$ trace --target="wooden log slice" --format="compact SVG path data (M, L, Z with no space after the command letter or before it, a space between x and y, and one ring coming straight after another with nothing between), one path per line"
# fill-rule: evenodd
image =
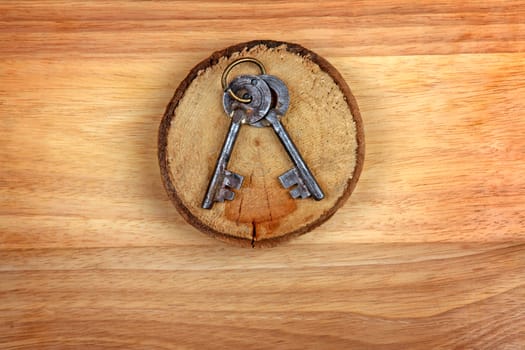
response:
M326 221L348 199L358 180L364 161L364 134L358 106L348 86L335 68L320 56L296 44L271 41L253 41L233 46L217 52L194 67L180 85L167 108L159 129L159 159L162 178L168 195L184 218L195 227L220 239L248 246L273 245L286 239L309 231ZM310 199L293 199L287 190L281 187L278 177L294 165L271 128L259 128L247 125L242 126L228 168L232 171L244 176L245 180L234 200L215 204L211 210L202 209L201 204L230 122L222 107L221 75L229 63L241 57L254 57L263 62L269 74L278 76L287 84L290 94L290 107L282 121L325 193L325 198L320 201ZM257 66L242 64L233 69L230 78L240 74L258 74Z

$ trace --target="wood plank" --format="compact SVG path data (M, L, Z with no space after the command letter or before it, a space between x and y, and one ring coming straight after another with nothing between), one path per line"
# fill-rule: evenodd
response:
M434 243L418 244L297 245L292 248L284 246L269 250L245 250L224 246L205 246L179 247L13 250L1 252L0 261L8 262L2 266L0 325L4 325L0 343L9 348L53 347L59 345L140 348L188 348L277 347L299 348L299 343L311 347L417 349L462 347L468 344L472 348L519 348L525 339L525 246L508 244L472 244Z
M1 22L0 41L12 42L2 50L3 57L63 57L67 55L84 57L131 56L172 56L174 52L200 52L202 59L213 51L238 42L260 39L276 39L286 41L295 41L323 55L353 56L479 53L523 52L525 48L525 25L522 20L525 15L525 7L522 1L512 1L484 3L469 1L458 3L450 1L424 1L417 4L404 0L386 0L373 2L358 1L349 6L346 1L325 1L321 7L317 1L291 1L274 3L233 1L229 2L204 1L197 4L185 1L139 1L135 2L117 1L106 3L87 1L20 1L15 7L9 2L0 3ZM64 12L64 7L72 9Z
M358 1L286 1L282 2L200 1L22 1L0 1L0 348L5 349L172 349L232 348L473 349L522 349L525 345L525 137L525 1L413 1L402 0ZM229 247L195 231L179 217L162 189L156 155L158 123L174 91L191 67L214 51L253 38L297 42L324 56L341 72L358 100L365 127L367 153L362 178L348 203L321 228L271 251Z
M523 239L525 191L525 178L516 175L525 172L525 120L520 112L525 111L525 75L525 54L483 54L485 55L366 57L331 60L341 71L354 91L360 107L365 127L367 150L364 173L352 198L333 219L319 229L323 234L315 237L325 242L366 242L501 241ZM120 240L128 245L170 244L182 224L182 232L191 231L176 214L162 189L156 157L156 132L164 107L177 83L191 66L191 60L182 60L183 70L168 74L172 60L145 62L141 60L64 59L31 66L25 62L3 61L4 114L0 136L4 141L0 153L6 161L2 174L4 200L0 205L2 209L2 244L7 247L31 246L37 242L42 246L111 246ZM39 98L50 78L54 87L45 91L45 99ZM29 103L29 115L23 119L20 114Z

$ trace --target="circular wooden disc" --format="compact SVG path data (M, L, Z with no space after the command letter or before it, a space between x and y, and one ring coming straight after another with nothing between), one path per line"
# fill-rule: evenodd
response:
M272 245L290 237L305 233L327 220L348 199L358 180L364 160L364 135L358 106L349 88L337 70L320 56L296 44L271 41L254 41L236 45L217 52L194 67L180 85L167 108L159 129L159 160L163 182L169 196L178 210L188 222L202 231L224 240L245 245ZM269 74L277 76L286 83L290 92L290 108L281 120L325 193L325 198L319 202L312 199L293 199L287 190L281 187L278 177L294 166L271 128L259 128L247 125L242 126L228 166L229 170L244 176L244 182L234 200L215 204L211 210L202 209L201 205L221 147L231 122L222 107L221 75L229 63L241 57L254 57L263 62ZM240 74L258 74L257 67L250 64L241 64L233 69L230 78Z

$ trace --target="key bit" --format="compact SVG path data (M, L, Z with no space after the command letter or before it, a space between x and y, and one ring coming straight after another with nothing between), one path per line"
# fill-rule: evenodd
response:
M213 201L219 202L223 202L226 200L232 201L235 197L235 192L234 192L228 188L239 190L243 183L244 177L238 174L225 170L223 171L224 176L222 180L221 185L218 190L215 191L215 196Z
M225 174L223 182L223 186L225 186L229 187L233 189L239 189L242 185L244 178L243 176L229 171L225 170L224 174Z
M289 191L293 199L300 198L308 198L311 194L306 186L303 181L296 167L292 169L283 174L279 176L279 180L284 188L287 189L295 185L298 185Z
M221 188L217 193L216 197L215 197L214 201L219 202L224 202L224 200L228 200L230 201L234 199L235 197L235 193L232 191L225 188Z

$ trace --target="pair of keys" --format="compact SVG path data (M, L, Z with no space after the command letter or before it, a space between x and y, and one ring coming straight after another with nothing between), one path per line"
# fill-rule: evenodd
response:
M227 170L229 160L242 123L257 127L272 127L293 162L295 166L278 178L285 189L296 186L289 191L294 199L312 197L317 200L324 199L324 194L286 130L280 121L288 109L290 100L286 84L275 76L267 75L263 63L253 58L243 58L231 63L224 72L222 77L223 95L223 106L226 113L232 120L201 207L210 210L215 202L224 202L224 200L233 200L235 196L233 189L239 190L245 177ZM261 75L241 75L234 78L226 88L226 80L229 73L234 66L244 62L255 63L261 71Z

